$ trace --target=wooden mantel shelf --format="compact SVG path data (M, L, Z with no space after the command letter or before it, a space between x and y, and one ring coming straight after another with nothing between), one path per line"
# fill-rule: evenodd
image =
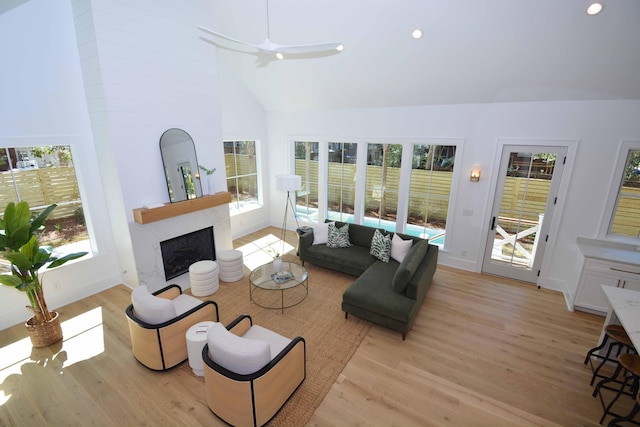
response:
M156 208L138 208L133 210L135 223L145 224L178 216L204 209L231 203L231 193L227 192L219 192L213 195L205 195L199 198L173 203L168 203Z

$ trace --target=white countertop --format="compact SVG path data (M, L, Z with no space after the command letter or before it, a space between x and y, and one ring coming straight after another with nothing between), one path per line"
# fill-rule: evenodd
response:
M621 324L629 336L636 349L640 349L640 292L628 289L611 286L602 285L602 288L609 301L611 308Z
M640 266L640 250L637 246L580 237L578 237L576 241L582 254L588 258L593 258L607 261L618 262L633 265Z

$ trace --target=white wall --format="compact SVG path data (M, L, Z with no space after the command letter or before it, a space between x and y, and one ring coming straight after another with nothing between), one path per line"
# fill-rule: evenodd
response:
M116 260L109 219L106 210L102 180L98 165L100 160L93 148L93 141L86 111L86 102L82 85L71 8L67 1L34 0L0 15L0 55L3 59L0 73L0 146L7 147L46 144L70 144L93 245L93 254L75 262L44 274L45 291L49 307L54 309L112 286L120 281L119 268ZM5 287L0 287L0 330L27 319L31 316L24 307L28 302L24 294Z
M78 43L89 112L97 150L105 153L103 172L108 182L106 195L114 234L118 235L117 252L124 282L132 286L141 283L141 276L149 277L148 272L153 266L140 267L141 262L148 259L146 249L150 243L131 238L134 234L133 210L144 205L170 202L158 143L162 133L169 128L182 128L193 138L199 163L209 168L224 169L215 48L201 39L196 25L201 22L211 22L213 17L207 0L160 5L152 0L125 2L113 0L72 0ZM192 225L183 220L180 227L171 229L173 237L193 231ZM214 174L215 187L220 190L227 188L223 174ZM231 246L231 241L226 239L216 245L221 248ZM135 237L148 234L135 232ZM153 278L156 283L161 277Z
M258 166L258 171L260 179L259 185L262 190L263 199L261 207L238 215L231 216L231 227L234 239L254 231L262 229L271 224L269 212L269 207L274 193L275 180L270 172L269 164L270 156L278 157L277 151L271 150L267 130L267 116L265 112L255 99L221 61L218 65L220 86L220 98L224 100L224 105L221 110L223 139L227 141L259 140L258 151L261 162ZM224 168L222 168L221 173L224 177Z
M212 45L201 40L196 24L213 22L210 2L202 0L161 4L151 0L124 2L113 0L32 0L0 15L0 54L4 60L0 72L0 145L17 146L17 139L45 143L64 137L72 143L81 192L95 248L94 256L48 273L46 279L55 285L46 289L50 306L54 308L120 283L136 286L143 279L158 288L160 279L155 275L157 260L149 260L148 247L157 243L132 239L156 234L141 231L133 219L133 209L155 202L169 202L159 147L159 138L166 129L176 127L184 129L194 138L199 163L223 171L224 167L215 49ZM228 214L220 216L212 209L195 215L199 221L169 221L171 237L192 231L196 223L224 223L226 230L216 229L216 249L231 248ZM27 319L23 294L3 287L0 291L0 329ZM214 176L218 191L227 188L223 172Z
M531 142L563 139L577 147L569 172L564 177L569 187L563 210L554 217L557 233L550 238L546 254L550 261L547 269L541 272L541 286L563 291L569 304L573 300L578 280L574 266L580 260L575 242L577 236L596 237L604 213L603 204L609 194L611 173L620 140L640 138L640 101L603 101L596 102L509 103L433 106L289 113L270 113L268 117L270 153L290 153L291 147L287 146L288 136L335 137L341 140L375 138L459 138L464 140L463 149L458 152L455 169L461 175L452 205L454 210L453 219L447 226L447 245L440 258L442 264L480 272L496 178L495 173L499 160L499 141L504 139ZM271 175L288 172L288 164L270 156ZM480 165L482 176L480 183L471 183L467 177L474 164ZM271 206L271 221L276 225L283 212L283 207L276 203ZM473 216L462 216L462 210L473 210ZM225 97L222 105L227 106Z

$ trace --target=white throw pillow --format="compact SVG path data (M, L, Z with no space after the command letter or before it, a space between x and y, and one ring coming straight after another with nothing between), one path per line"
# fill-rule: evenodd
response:
M175 307L172 301L168 299L155 296L150 293L146 285L141 285L134 289L131 295L135 316L142 321L153 325L157 325L173 319L177 316Z
M391 241L391 252L390 256L395 260L400 263L401 263L411 248L414 240L404 240L395 233Z
M314 240L312 245L325 244L328 242L328 231L329 223L321 223L313 227L314 235Z
M223 367L238 374L245 375L251 374L259 370L271 361L271 355L269 343L261 340L250 339L238 336L229 331L221 323L217 322L214 325L210 326L207 332L207 342L209 346L209 353L211 360Z

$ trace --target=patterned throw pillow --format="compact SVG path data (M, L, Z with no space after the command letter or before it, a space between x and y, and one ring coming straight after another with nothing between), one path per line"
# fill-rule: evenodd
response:
M390 255L391 249L391 235L384 235L380 230L376 229L373 236L371 243L370 254L374 256L384 262L389 262Z
M346 224L340 228L336 227L335 223L329 223L328 230L328 236L327 247L334 248L344 248L352 246L349 240L349 226L350 225Z

